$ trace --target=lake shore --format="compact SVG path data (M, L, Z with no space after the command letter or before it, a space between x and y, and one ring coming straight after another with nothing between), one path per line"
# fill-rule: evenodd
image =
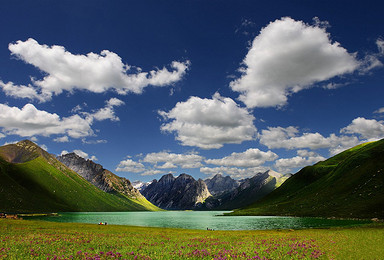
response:
M100 226L96 224L58 223L43 221L0 219L0 239L2 243L0 247L0 258L19 259L108 259L112 257L119 259L226 259L233 258L248 259L254 257L258 259L289 259L303 257L303 259L378 259L384 255L384 225L380 223L366 225L358 227L343 228L287 230L217 231L177 229L171 228L154 228L110 225Z

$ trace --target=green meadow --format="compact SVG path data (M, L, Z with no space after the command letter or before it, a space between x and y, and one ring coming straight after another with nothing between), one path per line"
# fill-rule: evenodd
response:
M292 230L252 231L218 231L154 228L108 225L57 223L43 221L17 220L0 219L0 259L236 259L377 259L381 259L384 255L384 227L383 223L347 228L314 229Z

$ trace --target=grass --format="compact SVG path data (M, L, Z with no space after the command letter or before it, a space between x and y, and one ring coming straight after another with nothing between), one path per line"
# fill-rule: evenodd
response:
M384 254L384 225L380 224L350 228L314 229L293 230L251 231L217 231L151 228L124 226L60 223L37 221L15 220L0 219L0 259L162 259L230 259L234 258L245 259L381 259Z
M102 211L157 210L159 209L144 199L131 199L127 197L121 197L106 193L95 187L77 174L66 168L61 169L48 163L44 157L40 156L27 162L14 164L6 162L0 158L0 198L2 202L0 205L0 211L11 212L53 212L61 210L68 211Z
M39 213L63 211L144 211L150 210L153 211L161 210L141 196L130 196L129 192L124 192L124 183L110 172L109 180L120 187L123 192L109 193L102 191L87 181L78 174L71 170L56 159L54 155L48 153L32 142L27 139L16 144L11 144L0 147L0 212L17 213Z
M278 188L257 202L244 208L234 211L231 215L277 215L314 216L348 218L384 218L384 139L379 141L367 143L360 145L345 151L329 159L311 166L305 167L286 181Z

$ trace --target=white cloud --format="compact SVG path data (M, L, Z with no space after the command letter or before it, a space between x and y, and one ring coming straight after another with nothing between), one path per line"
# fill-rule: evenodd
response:
M96 144L107 143L107 140L102 139L100 140L86 140L84 137L82 140L82 143L87 144Z
M111 89L120 94L126 94L130 92L141 94L144 88L150 85L155 86L163 86L170 85L181 80L190 64L190 61L182 62L173 61L170 66L172 70L165 68L142 72L141 68L136 68L134 72L133 67L123 63L121 58L117 54L107 50L103 50L100 54L92 53L88 53L87 55L73 54L68 51L62 46L55 45L53 46L41 45L35 40L31 38L25 41L19 41L9 44L9 49L13 55L29 64L32 64L47 75L41 80L33 80L33 86L14 86L10 89L13 83L2 84L3 89L7 95L23 98L33 98L43 101L51 100L52 95L57 95L65 91L71 92L77 89L90 91L96 93L101 93ZM31 94L28 97L26 93Z
M62 156L69 153L67 150L63 150L60 154L60 156Z
M379 37L376 41L376 44L378 48L380 54L383 55L384 55L384 40L380 38Z
M72 153L74 153L79 156L87 160L97 161L98 160L96 156L92 155L93 156L89 156L89 154L81 150L77 149L76 149L72 151L74 152ZM67 150L63 150L60 154L62 156L69 153Z
M201 160L205 159L201 156L197 154L179 154L164 152L159 152L157 153L150 153L145 156L143 160L143 162L154 164L156 168L160 168L163 169L180 167L183 168L198 168L202 166ZM165 163L161 165L157 165L160 163Z
M140 175L145 176L147 176L161 174L165 174L165 172L160 170L152 169L148 170L147 170Z
M219 167L212 167L214 168L208 167L204 167L200 168L200 172L201 172L210 176L213 176L217 174L228 175L235 179L241 179L245 178L252 177L258 173L265 172L270 169L267 167L262 166L256 167L248 168L226 167L223 166Z
M93 130L91 129L90 122L78 115L74 115L67 117L59 118L61 117L54 113L53 114L42 110L38 110L33 104L26 104L21 110L17 107L11 107L4 104L0 104L0 125L5 133L18 135L23 137L28 136L41 135L45 136L65 134L71 137L76 138L93 135Z
M48 147L44 144L41 144L39 145L43 150L48 151Z
M263 164L267 161L272 161L278 158L277 154L270 151L266 152L261 151L258 149L251 149L251 148L242 153L233 153L229 156L219 159L210 159L206 160L206 164L211 164L223 166L249 167L255 167L259 166Z
M37 100L41 102L43 102L50 99L50 95L38 93L36 89L31 85L26 86L22 85L16 85L12 82L4 83L4 82L0 80L0 87L8 97L9 96L16 98L26 98L32 100Z
M270 127L266 130L262 130L260 137L260 143L266 145L269 149L280 148L292 149L305 148L315 149L328 148L334 148L339 146L349 148L354 146L358 144L359 142L358 138L354 136L336 136L335 134L331 134L329 137L325 137L318 133L304 133L298 136L299 130L295 127L291 126L286 128L278 127Z
M286 173L291 172L292 169L300 168L311 165L320 161L322 161L326 159L326 158L311 151L303 150L298 150L297 153L299 155L292 158L284 158L276 160L275 165L279 172L283 172Z
M384 138L384 121L379 121L372 119L366 119L362 117L358 117L353 120L351 124L344 128L340 130L341 133L356 134L360 135L363 138L370 140L370 141L379 139Z
M171 121L160 126L163 132L176 132L176 140L180 141L183 146L195 146L204 149L221 148L223 144L232 143L238 144L247 140L253 140L257 131L255 126L253 125L254 117L247 109L239 107L231 98L227 98L221 97L219 93L215 93L211 99L204 99L197 97L191 97L185 102L178 102L174 108L168 112L162 111L158 112L166 120Z
M63 137L58 137L54 139L53 140L53 141L62 143L69 142L69 140L68 136L61 136Z
M100 121L108 119L112 121L119 121L120 119L115 115L114 108L116 106L120 106L126 103L116 98L111 98L110 100L106 101L106 106L103 108L99 109L93 113L83 113L87 115L87 117Z
M373 112L375 113L381 113L379 114L384 113L384 107L380 108L377 110Z
M126 160L121 161L117 167L116 167L115 171L120 172L126 172L139 173L145 171L145 167L142 163L136 162L130 159L126 159Z
M57 135L63 135L65 136L55 138L54 141L59 142L68 142L68 136L74 138L81 138L94 135L94 132L91 127L95 119L98 121L109 119L112 121L118 121L119 119L114 112L114 106L118 106L124 104L124 102L115 98L106 101L106 106L92 113L81 112L82 116L76 114L68 117L61 117L55 113L50 113L46 111L37 109L33 104L26 104L23 108L11 107L5 104L0 104L0 128L2 128L4 133L10 135L14 134L24 137L38 135L46 136Z
M93 156L89 156L88 153L85 152L81 150L75 149L77 150L72 151L76 154L81 157L85 159L89 159L95 161L99 160L95 157L97 156L91 155Z
M255 38L243 62L243 67L239 68L243 74L240 78L231 82L230 85L233 90L241 93L239 99L246 104L248 108L260 107L281 106L287 104L287 96L309 87L318 82L324 81L347 73L351 73L357 69L361 64L355 59L354 55L349 53L336 42L332 43L329 35L323 26L311 26L300 21L296 21L288 17L284 17L271 23L261 30L260 34Z

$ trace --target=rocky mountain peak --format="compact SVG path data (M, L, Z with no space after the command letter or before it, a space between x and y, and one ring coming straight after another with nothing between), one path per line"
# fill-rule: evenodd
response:
M167 175L163 175L160 179L159 182L166 183L170 183L174 181L175 179L175 177L171 174L165 174Z
M207 197L211 196L206 185L204 181L200 179L197 181L191 176L184 173L175 178L172 174L168 174L161 177L159 181L154 180L149 186L142 191L142 194L151 202L157 206L166 209L194 209L198 207Z
M269 170L264 173L266 173L270 176L272 177L279 178L283 177L283 174L277 172L272 170Z
M91 160L87 160L74 153L69 153L57 157L58 160L71 169L76 172L84 178L95 186L102 190L106 192L112 193L116 192L120 193L129 197L142 197L139 191L133 187L129 180L118 176L114 174L108 170L104 169L102 165L96 163Z
M216 195L231 191L238 187L240 183L229 176L224 177L220 174L216 174L213 178L204 180L206 184L208 188L208 189L212 195Z

